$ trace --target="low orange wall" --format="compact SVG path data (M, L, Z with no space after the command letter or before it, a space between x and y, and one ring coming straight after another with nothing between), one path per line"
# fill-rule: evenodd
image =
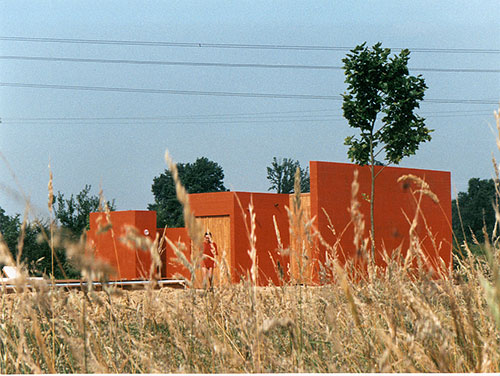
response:
M127 226L134 226L138 231L139 235L148 237L153 242L156 235L156 212L148 211L116 211L109 214L111 225L110 227L105 213L90 213L90 228L87 234L87 240L95 252L96 257L106 261L115 269L115 274L111 277L115 279L130 279L149 278L150 274L151 258L149 250L143 250L136 247L129 247L125 242L126 232Z
M377 265L383 266L382 253L385 249L390 256L395 248L401 247L404 256L409 246L409 237L410 223L418 210L416 200L420 200L417 226L415 230L418 235L421 249L428 258L432 268L438 270L441 258L447 269L451 268L452 236L451 225L451 176L449 172L391 167L385 167L377 178L375 185L375 260ZM357 199L361 205L360 210L364 217L365 225L364 238L369 237L370 223L370 204L371 180L369 167L350 164L312 161L310 165L311 197L311 213L316 216L316 226L327 242L332 245L337 244L337 251L341 261L359 258L359 252L353 245L354 231L349 212L351 201L351 185L354 178L354 171L358 170L359 191ZM419 189L412 181L397 182L399 177L411 174L423 178L440 201L436 204L428 195L411 194ZM320 246L315 258L321 263L325 262L326 249ZM329 229L329 220L322 209L327 213L334 228L335 234ZM380 172L381 166L376 166L376 172Z

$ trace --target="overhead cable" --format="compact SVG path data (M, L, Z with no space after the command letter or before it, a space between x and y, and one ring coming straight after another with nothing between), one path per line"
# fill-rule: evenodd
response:
M324 95L302 94L257 93L235 92L202 91L142 88L110 87L92 86L61 85L29 83L18 83L0 82L0 87L32 88L39 89L73 90L86 91L118 92L133 93L156 94L184 95L207 96L232 97L270 98L277 99L321 100L333 100L338 101L344 98L339 95ZM472 99L424 99L423 101L428 103L445 104L498 104L498 100Z
M37 37L0 36L0 40L15 42L57 43L80 44L113 45L126 45L167 47L202 48L250 49L277 50L300 50L331 51L350 51L355 47L337 46L292 45L262 44L215 43L185 42L147 41L117 40L92 39L59 38ZM458 53L481 54L496 54L500 53L499 49L456 48L455 48L407 48L413 52L436 53ZM402 50L402 48L390 48L397 51Z
M313 118L328 118L343 117L336 109L318 109L314 110L290 111L260 112L235 113L215 114L197 114L177 116L168 115L148 116L132 116L110 117L3 117L2 120L11 122L24 121L28 122L49 121L127 121L145 120L150 121L192 120L208 120L241 119L282 119ZM457 111L427 111L419 113L421 116L428 117L468 116L491 115L493 111L481 110L459 110ZM332 114L324 114L328 112Z
M12 83L0 82L0 86L7 87L29 88L46 89L79 90L86 91L120 92L136 93L159 94L184 95L209 96L230 97L274 98L277 99L299 99L322 100L342 100L341 96L301 94L285 94L263 93L226 92L206 91L180 90L163 89L141 88L111 87L89 86L60 85L25 83Z
M240 68L260 68L283 69L297 69L320 70L343 70L343 66L323 65L278 64L237 63L203 62L175 61L141 60L121 59L85 58L61 57L22 56L7 55L0 55L0 59L5 60L43 61L52 62L65 62L88 63L119 64L148 65L174 66L217 67ZM413 71L433 72L468 73L500 73L500 69L477 69L455 68L408 68Z

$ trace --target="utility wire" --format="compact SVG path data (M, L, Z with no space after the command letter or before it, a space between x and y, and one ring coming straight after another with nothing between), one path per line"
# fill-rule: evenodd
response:
M31 56L20 56L0 55L0 59L5 60L43 61L54 62L98 63L111 64L157 65L168 66L222 67L237 68L261 68L284 69L298 69L321 70L343 70L343 66L321 65L276 64L237 63L201 62L173 61L143 60L117 59L85 58L49 57ZM413 71L432 72L475 73L500 73L500 69L476 69L454 68L408 68Z
M323 110L287 111L281 112L259 112L245 113L188 115L178 116L146 116L104 117L5 117L2 118L3 121L12 122L55 122L62 121L66 122L75 121L138 121L163 121L186 120L214 120L237 119L296 119L307 118L330 119L342 117L337 110L326 109ZM446 111L424 112L418 114L425 117L445 117L468 116L491 115L492 111L480 110L463 110L461 111ZM336 112L333 114L324 114L314 115L321 112Z
M0 36L0 40L15 42L57 43L80 44L111 45L157 46L158 47L173 47L196 48L215 48L238 49L286 50L300 50L331 51L350 51L355 47L337 46L292 45L258 44L215 43L201 43L191 42L187 43L179 42L151 41L112 40L96 39L51 38L33 37L5 36ZM486 54L496 54L500 53L500 49L477 49L459 48L455 49L449 48L408 48L413 52L436 53L453 53ZM402 50L402 48L390 48L393 50Z
M230 113L212 114L200 114L176 116L167 115L150 117L86 117L82 119L95 120L118 119L153 119L190 118L223 117L257 116L272 115L313 113L334 112L338 111L335 109L328 109L323 109L300 110L290 111L281 111L259 112ZM425 112L425 115L448 114L475 113L482 113L486 112L490 113L492 111L478 110L450 110L448 111L439 111ZM5 118L3 119L30 120L38 120L79 119L83 117L20 117L18 118Z
M50 89L75 90L90 91L119 92L137 93L158 94L186 95L209 96L232 97L272 98L279 99L300 99L323 100L342 100L341 96L314 95L304 94L285 94L263 93L226 92L204 91L180 90L161 89L141 88L109 87L80 86L66 85L32 84L34 83L10 83L0 82L0 86L7 87Z
M256 93L234 92L201 91L141 88L111 87L89 86L62 85L27 83L14 83L0 82L0 87L34 88L39 89L73 90L86 91L120 92L133 93L158 94L183 95L208 96L231 97L271 98L276 99L322 100L333 100L338 101L344 98L339 95L323 95L301 94ZM498 100L464 99L424 99L423 101L428 103L443 104L498 104Z
M81 125L85 126L102 125L192 125L214 124L218 125L227 124L256 124L269 123L269 124L306 122L311 123L327 123L345 121L344 117L337 110L327 109L317 109L315 110L291 111L257 112L239 113L186 115L180 116L147 116L97 117L14 117L0 118L0 123L7 125ZM436 111L432 112L426 111L418 113L427 119L449 117L473 117L491 115L491 111L479 110L456 110L454 111Z
M104 122L97 121L92 123L88 122L46 122L42 123L30 122L25 122L1 121L7 125L10 124L19 124L34 125L38 124L51 125L61 125L65 124L78 125L92 125L96 124L111 125L144 125L148 124L155 125L168 125L191 124L251 124L255 123L256 124L292 123L308 122L306 123L317 122L321 122L344 121L344 118L338 117L340 118L326 119L318 119L314 118L310 119L248 119L220 120L214 119L191 121L193 120L179 120L171 122L159 122L153 121L129 122L120 121Z
M144 118L136 118L135 120L118 118L106 121L100 120L95 120L90 123L89 118L73 119L72 121L61 119L58 121L26 121L18 120L0 119L0 123L7 125L80 125L84 126L101 125L190 125L216 124L214 125L235 124L274 124L285 123L289 124L294 123L329 123L333 122L346 121L342 116L332 116L330 117L320 117L278 118L233 118L235 119L228 118L184 119L172 120ZM473 114L451 115L445 115L425 116L426 119L432 118L473 117L477 117L479 114Z
M78 117L48 117L4 118L6 120L50 120L48 121L57 120L70 120L74 119L78 120L82 119L95 120L113 120L120 119L118 120L129 119L133 120L148 119L158 119L162 120L167 119L183 119L209 118L232 117L269 116L289 114L319 113L337 111L332 109L316 109L318 110L286 111L260 112L232 113L218 114L204 114L192 115L172 116L164 115L166 116L143 117L84 117L86 118Z

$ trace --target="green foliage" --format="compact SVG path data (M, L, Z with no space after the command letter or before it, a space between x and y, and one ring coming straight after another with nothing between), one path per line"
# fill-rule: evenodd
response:
M50 224L42 222L31 222L27 224L23 238L24 244L21 257L21 261L26 265L30 273L37 276L50 275L52 271L51 252L50 244L48 240L50 235ZM79 277L79 273L75 270L67 258L65 250L60 247L55 247L54 252L55 259L54 264L54 278L58 279L75 278ZM17 258L17 249L14 254Z
M2 235L3 239L7 245L10 250L14 250L17 246L19 235L19 231L21 224L20 219L18 214L14 216L10 216L6 214L4 209L0 207L0 232Z
M19 214L12 216L6 215L4 210L0 207L0 232L12 255L15 259L26 265L31 274L40 276L44 274L48 275L51 271L51 251L47 241L43 240L45 234L49 234L49 227L46 223L34 222L33 223L27 222L22 232L22 224ZM56 249L55 253L65 271L67 276L74 276L75 272L66 261L65 252L60 249ZM54 272L55 278L65 278L64 274L59 267Z
M375 236L374 220L375 180L379 173L375 174L376 159L381 152L388 164L398 164L403 158L414 154L418 148L420 143L431 140L430 130L425 127L424 119L414 113L423 97L427 87L422 76L410 76L408 68L409 50L403 49L400 54L389 59L390 49L382 48L380 43L373 46L371 50L363 43L352 50L343 60L347 86L347 92L343 96L343 111L350 127L359 129L359 135L348 136L343 143L348 146L348 156L350 160L361 165L370 165L371 179L370 209L371 229L371 252L374 259ZM382 117L378 119L380 113Z
M200 157L193 163L178 163L177 166L180 180L186 189L188 193L195 193L227 191L223 183L224 175L222 167L218 164L205 157ZM180 227L184 226L183 212L181 204L177 199L174 181L170 171L166 170L163 173L153 179L152 190L154 197L154 203L148 205L148 210L153 210L157 212L157 226Z
M14 258L26 265L32 275L50 275L52 270L51 251L49 243L50 233L50 224L47 220L43 221L37 220L25 223L24 233L22 229L22 222L18 214L12 216L6 215L4 210L0 207L0 231L6 243ZM87 185L75 196L71 195L69 199L65 198L64 194L60 192L54 197L54 212L56 219L57 229L66 239L76 242L88 227L90 213L99 210L99 196L90 195L91 186ZM67 259L65 251L61 248L55 247L54 275L55 279L68 278L77 278L79 274ZM114 201L107 203L110 210L114 210L115 206ZM22 248L19 256L19 249L20 244Z
M57 194L54 198L54 213L58 223L61 227L68 231L73 240L79 238L84 232L84 231L89 229L89 216L91 212L97 212L102 205L99 195L90 195L91 185L87 185L75 196L71 195L69 199L66 199L63 193L59 192ZM115 210L115 202L114 200L106 202L110 211Z
M350 136L345 139L345 145L349 146L348 155L351 160L361 165L369 164L373 166L376 155L381 152L385 152L385 160L389 163L398 164L402 158L415 154L420 142L431 141L430 130L425 127L424 119L414 113L415 108L419 108L419 102L423 99L426 86L424 80L421 76L410 76L407 65L410 52L406 49L402 50L400 55L389 58L390 49L383 49L379 42L370 50L364 43L351 51L343 61L346 78L345 82L348 84L347 93L343 95L343 106L344 116L348 121L350 127L359 129L360 133L358 137ZM376 128L378 114L383 114L378 128Z
M495 224L495 216L494 205L496 205L496 196L495 183L493 179L487 179L471 178L468 183L468 188L467 192L459 192L457 198L452 201L452 223L453 231L460 245L465 239L469 245L473 243L473 233L479 244L484 242L483 226L487 234L491 235ZM457 201L458 199L458 209L457 206Z
M305 169L300 168L300 164L300 162L292 159L285 158L282 160L274 157L271 166L267 167L267 178L271 184L268 190L274 190L278 193L294 193L294 180L296 169L300 169L301 185L301 192L310 192L310 179L308 167Z

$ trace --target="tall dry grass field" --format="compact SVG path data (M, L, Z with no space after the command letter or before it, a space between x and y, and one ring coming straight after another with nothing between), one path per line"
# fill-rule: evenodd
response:
M325 273L336 275L335 283L314 287L291 283L280 286L259 287L255 285L258 262L255 251L255 217L251 207L248 222L249 254L254 264L245 282L212 289L149 289L138 291L125 291L110 287L100 291L67 291L52 286L49 279L29 282L37 287L29 290L26 272L17 280L16 293L0 292L0 373L134 373L337 372L500 372L500 247L497 234L490 234L485 245L487 257L480 259L470 253L466 244L462 250L467 256L456 260L456 269L438 279L432 279L423 269L410 272L408 265L419 264L412 259L419 258L418 240L413 232L411 245L403 262L389 261L385 274L369 266L367 276L352 279L333 257L323 267ZM83 241L64 244L69 255L87 280L106 278L107 267L93 260ZM321 237L310 223L297 224L300 201L295 201L296 208L290 210L291 225L302 229L304 238ZM191 234L200 233L189 210L188 197L178 183L178 197L185 207L186 223ZM353 194L351 213L355 227L363 230L363 220L357 211L357 195ZM186 265L192 273L188 285L197 285L199 257L194 257L192 264ZM0 250L0 263L17 265L2 240ZM46 240L54 247L61 244L55 227ZM369 255L368 243L359 236L352 240ZM148 245L157 265L158 242ZM305 247L287 250L296 253L310 252L310 242ZM497 123L500 135L500 118L496 112Z

